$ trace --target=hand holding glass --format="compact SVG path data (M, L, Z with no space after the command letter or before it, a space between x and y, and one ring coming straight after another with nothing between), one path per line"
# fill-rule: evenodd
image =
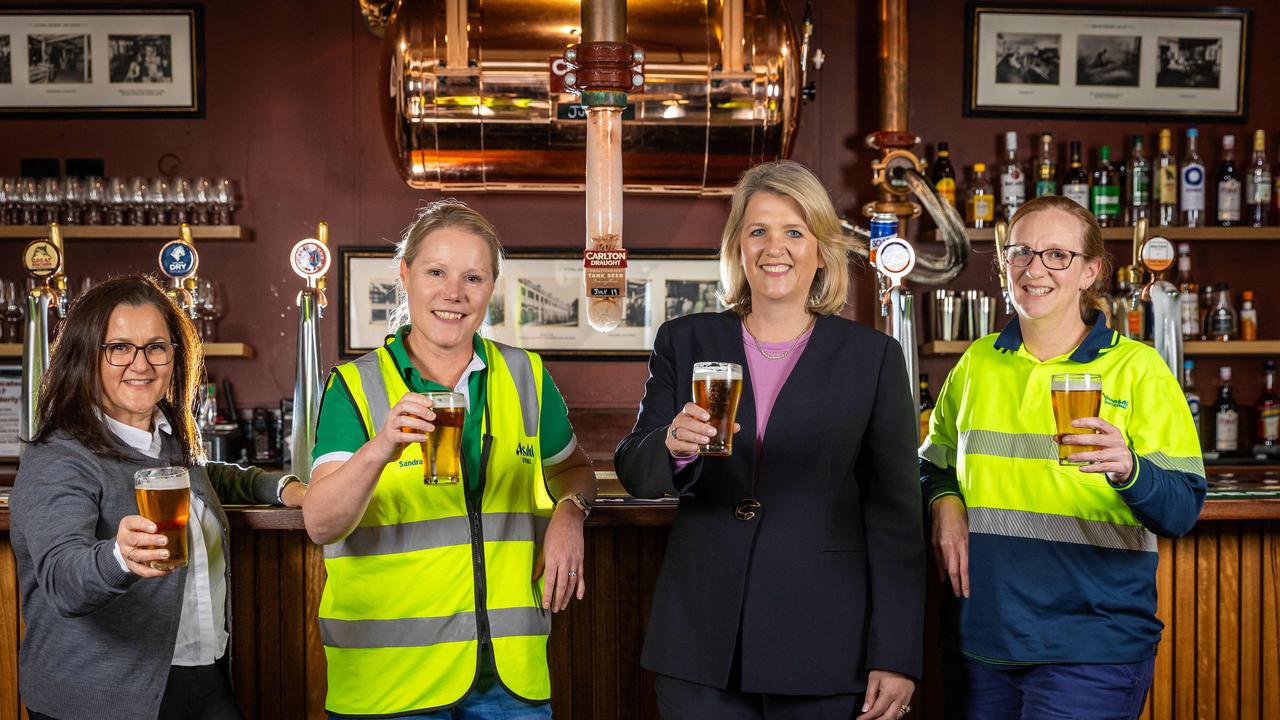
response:
M461 460L463 428L466 404L464 395L456 392L431 392L424 395L431 401L435 418L432 422L436 429L427 434L427 441L421 443L425 484L456 484L460 482L462 473ZM401 432L418 434L422 431L404 426Z
M1090 464L1086 462L1072 462L1067 459L1071 454L1098 451L1100 447L1088 445L1072 445L1061 443L1064 435L1079 434L1097 434L1093 431L1082 432L1071 425L1074 420L1091 417L1098 417L1101 407L1102 383L1100 374L1070 373L1052 375L1052 404L1056 425L1055 440L1058 444L1058 461L1060 465L1080 466Z
M169 570L187 566L188 544L187 528L189 513L190 482L187 469L182 467L162 467L140 470L134 474L135 494L140 515L156 524L156 533L165 536L169 557L164 560L155 560L148 563L154 570ZM159 548L141 548L149 550Z
M741 366L735 363L713 362L695 363L692 379L694 403L711 415L707 422L717 430L707 444L698 446L698 454L713 456L731 456L735 419L741 392L743 375Z

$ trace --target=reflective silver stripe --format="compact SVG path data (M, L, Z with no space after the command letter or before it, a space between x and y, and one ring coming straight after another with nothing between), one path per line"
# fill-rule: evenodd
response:
M1157 536L1140 526L1122 525L1067 516L985 507L969 507L968 512L969 532L975 533L1045 540L1055 542L1072 543L1112 549L1157 552Z
M1198 456L1182 457L1170 456L1163 452L1155 452L1142 456L1161 469L1188 473L1205 477L1205 471L1202 458Z
M492 341L501 354L514 381L520 400L526 437L537 437L539 428L540 412L536 381L532 366L532 360L524 350Z
M1058 448L1052 435L1032 433L1006 433L988 430L966 430L959 435L959 453L963 455L978 454L1009 458L1058 460Z
M354 649L364 649L394 647L427 647L441 643L473 641L478 639L476 613L468 611L445 617L432 617L353 621L319 617L322 642L327 647ZM494 638L536 636L549 635L550 621L547 612L536 606L488 610L490 636Z
M362 390L367 400L366 406L371 416L372 427L375 434L382 429L386 421L390 408L388 396L379 365L378 350L360 357L353 362L357 369L362 385Z
M352 621L319 617L322 642L326 647L344 648L424 647L442 643L478 640L476 617L473 612L463 612L454 616Z
M936 466L944 469L950 466L949 457L950 450L944 446L937 445L926 439L923 446L919 449L919 456Z
M324 558L383 555L470 544L470 534L466 515L388 525L359 527L343 539L324 547ZM550 519L526 513L482 513L482 524L485 542L508 541L541 543Z

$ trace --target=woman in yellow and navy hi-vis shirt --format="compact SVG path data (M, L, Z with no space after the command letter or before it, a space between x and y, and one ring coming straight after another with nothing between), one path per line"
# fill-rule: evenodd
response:
M551 612L566 608L571 596L584 597L582 524L595 496L594 475L569 423L565 403L537 355L478 336L499 273L501 249L494 229L482 216L457 201L444 200L424 208L398 245L399 302L385 345L352 362L339 365L330 376L319 417L312 480L303 511L307 532L324 549L327 580L318 615L328 668L327 711L335 717L451 718L461 709L476 717L517 719L551 718L546 644ZM424 485L421 446L435 419L427 391L461 392L468 402L463 429L463 483Z
M941 390L920 455L921 477L933 524L933 542L939 570L956 597L947 599L943 640L947 648L946 717L997 720L1025 718L1137 718L1150 683L1162 624L1156 617L1157 536L1178 537L1193 528L1204 501L1206 483L1197 432L1177 380L1153 349L1109 330L1092 286L1105 275L1105 250L1098 224L1090 212L1064 197L1042 197L1023 205L1011 220L1007 245L1001 248L1010 295L1017 314L1001 333L976 340L956 365ZM1083 466L1059 466L1051 397L1051 375L1070 372L1100 374L1104 390L1100 417L1075 420L1080 434L1065 435L1063 443L1099 447L1070 455Z

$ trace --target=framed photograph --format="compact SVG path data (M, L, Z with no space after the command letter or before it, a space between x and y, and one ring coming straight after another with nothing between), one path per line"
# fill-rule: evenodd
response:
M608 334L591 329L582 310L582 250L509 251L480 331L485 337L538 352L549 357L646 357L651 350L656 329L666 320L697 312L724 310L719 301L719 265L715 252L679 253L629 252L627 274L627 294L624 304L622 325ZM392 248L340 247L340 349L344 356L359 355L381 345L387 333L389 313L395 307L397 274Z
M21 365L0 365L0 461L17 461L20 448L19 434L21 425L20 414L22 391L22 380Z
M203 88L202 6L143 6L128 8L68 4L53 6L7 6L0 9L0 117L28 116L51 117L114 117L122 115L153 117L200 117L204 115Z
M1251 40L1251 10L1228 8L1196 9L1153 9L1141 7L1054 6L971 3L967 6L965 73L966 99L965 113L970 116L1075 117L1102 115L1138 118L1157 116L1190 119L1244 120Z

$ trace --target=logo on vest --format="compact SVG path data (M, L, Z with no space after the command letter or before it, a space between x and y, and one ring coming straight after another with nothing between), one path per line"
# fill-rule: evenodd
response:
M531 444L526 444L517 442L516 455L526 464L532 464L534 455L534 450Z
M1112 398L1104 393L1103 398L1105 404L1110 407L1114 407L1120 409L1129 409L1129 402L1128 400Z

